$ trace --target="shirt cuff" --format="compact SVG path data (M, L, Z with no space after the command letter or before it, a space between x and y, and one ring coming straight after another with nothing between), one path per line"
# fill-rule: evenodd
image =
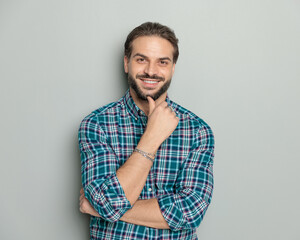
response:
M161 210L162 215L172 231L177 231L185 229L185 230L189 229L193 229L197 228L202 220L208 206L208 205L205 201L201 200L201 197L197 194L189 190L190 194L180 194L182 193L162 195L157 196L158 203Z
M114 173L108 177L105 181L94 181L89 184L86 188L85 192L88 199L93 206L102 218L106 219L107 221L114 222L119 220L125 213L128 210L132 207L130 203L126 197L123 189L118 179Z
M162 214L165 220L168 224L171 230L173 231L177 231L181 229L185 223L184 221L184 217L182 213L176 206L174 203L175 202L175 198L173 194L169 194L171 195L163 195L157 196L158 203Z

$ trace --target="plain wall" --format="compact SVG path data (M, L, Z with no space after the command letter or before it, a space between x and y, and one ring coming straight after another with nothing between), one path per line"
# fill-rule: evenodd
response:
M81 187L80 159L77 141L77 132L81 119L100 106L119 99L127 89L126 78L122 68L123 44L128 33L136 26L146 21L158 21L174 29L180 41L180 54L169 94L170 98L197 114L211 126L216 137L215 184L213 200L201 225L197 231L200 240L263 240L300 239L299 224L300 209L299 176L300 164L299 143L300 125L299 102L300 90L300 2L296 0L218 0L194 1L156 0L149 1L53 0L0 0L0 54L1 104L0 229L0 240L30 239L57 240L63 239L82 240L89 238L88 217L79 212L79 191Z

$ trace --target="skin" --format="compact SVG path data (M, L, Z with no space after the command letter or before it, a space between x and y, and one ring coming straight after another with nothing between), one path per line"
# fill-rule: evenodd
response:
M125 55L124 60L124 68L125 72L131 75L144 99L139 97L132 87L130 87L130 92L133 99L136 104L148 117L148 121L146 129L137 146L140 149L146 152L155 154L157 150L164 140L168 138L176 128L179 120L174 112L167 105L166 101L167 92L165 92L154 101L152 97L172 78L175 68L175 64L173 61L173 47L170 42L162 38L156 36L139 37L132 42L132 53L129 60ZM167 223L164 219L160 210L157 199L137 200L145 184L148 175L153 163L138 153L134 152L127 160L124 165L119 168L116 173L119 181L124 191L127 198L133 207L124 214L119 220L139 225L162 229L170 229ZM99 217L100 216L85 197L83 189L80 192L80 212ZM148 76L146 77L137 77L139 76Z

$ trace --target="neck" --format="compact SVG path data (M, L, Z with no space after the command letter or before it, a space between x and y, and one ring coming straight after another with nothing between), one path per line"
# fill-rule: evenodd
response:
M135 92L131 87L130 89L130 93L136 105L148 116L149 112L149 104L147 100L143 100L138 97ZM159 98L155 100L155 104L156 106L165 101L166 100L167 92L164 92Z

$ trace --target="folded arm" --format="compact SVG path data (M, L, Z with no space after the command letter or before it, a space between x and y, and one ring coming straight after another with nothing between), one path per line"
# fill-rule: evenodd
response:
M157 199L153 199L141 200L137 200L133 207L124 214L119 220L122 221L138 225L141 225L154 228L163 229L170 229L167 223L162 215ZM93 207L84 195L83 189L79 192L81 193L80 198L80 211L87 214L98 217L101 217L97 211Z
M212 173L213 159L214 141L212 131L207 127L202 127L198 133L197 137L193 145L192 150L185 161L184 167L181 170L176 182L175 193L169 194L160 189L157 199L137 200L134 206L123 215L119 220L131 223L155 228L164 229L170 228L171 230L176 231L183 229L190 229L198 227L203 218L211 200L213 188L213 171ZM100 216L97 212L88 207L83 212L96 216ZM84 199L84 195L80 198Z

